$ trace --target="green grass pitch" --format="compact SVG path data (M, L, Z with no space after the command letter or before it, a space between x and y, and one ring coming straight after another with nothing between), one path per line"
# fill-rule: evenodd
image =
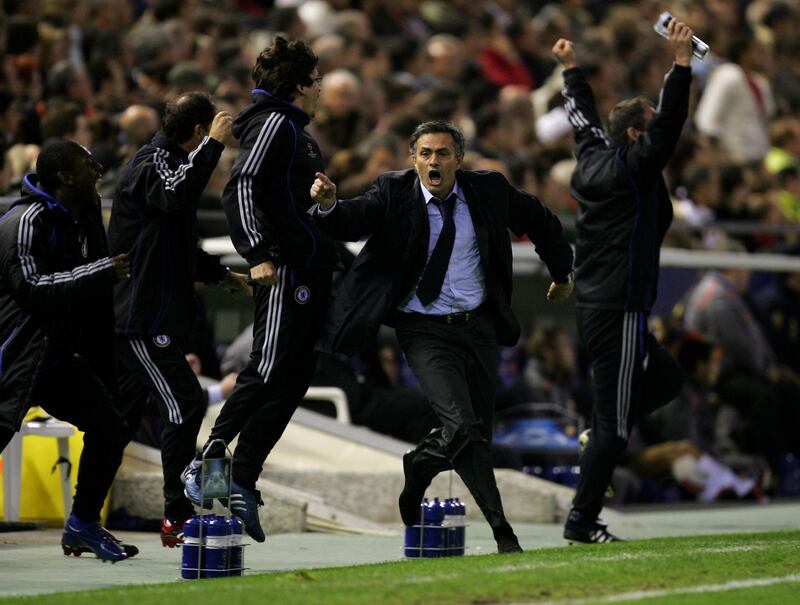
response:
M123 605L201 605L374 604L387 605L398 604L443 605L447 604L544 603L572 604L599 603L697 604L720 603L727 605L800 604L800 531L668 538L599 545L532 550L516 555L488 555L441 559L411 560L379 564L252 575L242 577L133 586L123 588L4 599L0 603Z

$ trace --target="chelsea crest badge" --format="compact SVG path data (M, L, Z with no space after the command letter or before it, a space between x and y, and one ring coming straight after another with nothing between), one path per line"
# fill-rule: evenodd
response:
M305 304L309 301L310 297L310 289L306 286L300 286L295 289L294 296L297 303L301 304Z

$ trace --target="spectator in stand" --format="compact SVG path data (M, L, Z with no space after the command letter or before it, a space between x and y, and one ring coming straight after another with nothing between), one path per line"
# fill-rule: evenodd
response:
M71 102L51 107L42 121L42 135L45 145L52 141L59 140L74 140L87 149L92 146L92 134L88 119L79 106Z
M784 169L800 162L800 120L796 117L778 119L770 125L769 134L771 147L765 158L764 165L768 172L776 174Z
M337 150L354 148L369 133L370 127L366 120L361 103L362 99L362 86L357 76L350 71L339 69L327 74L322 83L318 111L313 125L310 129L319 143L324 158L330 158Z
M661 478L668 476L677 481L700 501L708 502L724 497L729 493L739 498L764 498L761 482L765 465L754 458L730 457L739 467L740 475L728 465L719 448L715 434L715 399L712 389L719 375L719 350L700 334L689 332L681 336L676 346L676 357L686 373L687 379L681 392L674 401L652 413L639 424L639 433L644 446L637 452L632 452L628 466L640 475Z
M748 305L746 296L750 275L747 270L729 269L722 271L708 271L687 295L680 311L684 327L710 338L719 345L722 354L720 376L714 389L720 398L734 407L747 424L745 431L738 439L742 452L764 455L774 472L778 470L781 457L788 452L797 452L799 439L795 428L800 425L800 391L797 383L778 362L763 330Z
M782 360L794 373L800 376L800 273L796 272L779 273L771 284L754 294L754 303L766 335L778 359ZM796 257L800 254L800 246L796 246L788 251Z
M715 220L715 208L720 204L720 178L719 171L716 166L696 166L691 168L685 178L685 195L675 203L675 218L683 221L694 227L707 227Z
M511 40L505 32L496 17L487 11L480 17L479 22L482 29L482 44L477 56L477 60L482 78L500 87L508 85L517 85L530 89L534 89L534 81L527 67L518 54Z
M728 63L719 66L712 72L695 114L695 122L699 131L705 135L719 138L733 161L739 163L762 163L769 149L767 123L775 111L775 105L770 84L764 74L769 68L770 57L767 50L750 31L737 32L731 41L727 51Z

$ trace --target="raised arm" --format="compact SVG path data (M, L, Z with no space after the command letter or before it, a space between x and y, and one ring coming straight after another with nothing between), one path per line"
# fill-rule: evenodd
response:
M563 76L565 85L563 93L565 100L565 109L573 131L577 147L576 154L579 158L589 149L608 146L608 139L603 129L591 88L577 64L572 42L565 39L559 39L553 47L552 51L564 68Z
M362 196L347 200L336 200L336 185L324 174L318 172L310 191L311 198L318 204L311 211L316 223L322 231L335 239L346 241L356 241L366 236L370 235L380 227L384 214L385 203L380 187L380 179Z
M674 19L668 24L669 42L674 54L674 64L666 76L656 112L646 125L646 136L639 136L631 147L628 157L630 162L638 163L645 174L660 173L666 165L675 149L684 123L688 115L690 86L692 77L690 64L692 55L691 41L693 32L688 26Z
M189 161L173 170L170 166L168 152L159 148L140 162L131 170L129 186L131 191L139 191L139 198L145 200L147 205L162 212L181 212L195 207L215 168L226 143L231 139L231 116L225 112L220 112L214 118L209 133L189 155Z

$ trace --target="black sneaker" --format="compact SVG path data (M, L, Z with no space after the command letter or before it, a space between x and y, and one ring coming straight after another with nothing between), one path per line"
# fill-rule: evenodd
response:
M398 500L399 509L403 523L407 526L412 526L419 523L420 515L420 506L427 486L418 481L414 474L412 460L415 452L409 451L403 457L403 467L405 483Z
M597 544L600 543L619 542L624 541L607 531L607 525L598 519L593 525L589 527L568 523L565 526L563 536L570 544L575 543Z
M261 498L258 490L252 491L239 485L235 481L231 480L231 495L230 502L224 501L223 505L227 506L232 514L238 517L244 525L244 529L251 538L260 543L265 541L265 535L260 523L258 508L264 504Z

